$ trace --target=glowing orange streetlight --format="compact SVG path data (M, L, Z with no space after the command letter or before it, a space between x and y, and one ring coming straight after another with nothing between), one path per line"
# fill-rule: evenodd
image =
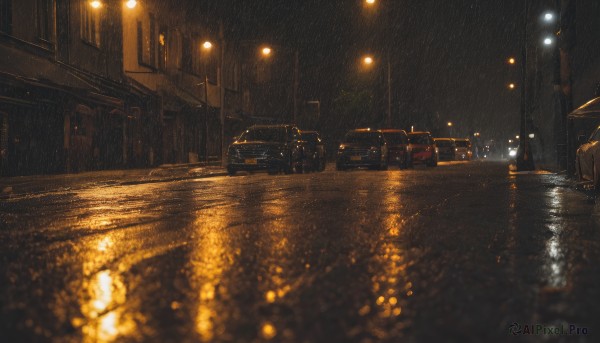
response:
M102 7L102 2L98 0L92 0L94 1L90 1L90 6L94 8L95 9L100 9L98 8Z
M137 5L137 1L135 0L129 0L126 2L126 6L130 9L134 9Z
M453 125L453 123L452 122L448 122L447 125L448 127L452 127Z
M510 90L514 90L516 87L517 86L513 83L510 83L508 86L508 87Z
M375 0L365 0L365 3L369 5L373 5L375 2Z
M211 42L209 41L205 41L202 45L203 49L208 50L210 50L212 47L213 46Z
M512 65L514 65L516 62L515 58L511 57L508 59L508 63Z
M272 49L269 47L263 47L261 50L262 55L266 57L270 56L272 52Z
M363 63L368 66L373 64L374 60L373 57L369 56L365 56L363 59Z

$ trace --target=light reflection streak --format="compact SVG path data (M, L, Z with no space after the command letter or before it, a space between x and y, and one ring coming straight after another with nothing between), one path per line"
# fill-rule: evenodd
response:
M404 212L401 196L395 192L402 181L402 177L398 173L389 178L386 185L386 192L382 206L384 207L386 216L382 218L385 231L381 231L378 238L381 242L378 252L375 256L374 263L370 269L373 271L371 289L373 296L371 303L364 304L358 312L360 316L374 315L369 326L380 332L384 332L391 337L404 327L404 323L399 318L405 310L407 298L411 296L413 285L408 279L408 274L406 269L408 265L398 240L402 233ZM362 202L368 199L361 199Z
M548 286L560 288L566 286L567 282L565 253L561 243L560 236L562 229L558 223L553 223L548 226L548 228L553 235L546 241L546 255L544 268L546 271L546 275L545 275ZM549 202L550 211L559 211L562 207L563 203L562 194L558 188L552 188L547 195Z
M194 244L195 248L192 252L191 261L193 277L190 281L193 288L198 289L197 303L193 309L193 316L195 323L195 330L201 341L206 342L211 341L224 332L224 325L226 319L220 310L222 303L230 297L226 287L220 286L225 284L223 280L224 274L231 269L234 262L233 258L235 247L232 247L226 230L230 224L229 219L231 215L226 208L220 206L205 212L201 212L194 224L198 233L197 240Z

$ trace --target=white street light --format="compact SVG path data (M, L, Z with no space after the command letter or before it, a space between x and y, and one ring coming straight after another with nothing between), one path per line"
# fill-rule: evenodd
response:
M102 6L102 2L98 0L93 0L95 1L91 1L90 4L94 9L97 9L101 7Z
M553 13L547 12L544 16L544 20L547 22L549 22L553 21L554 17Z
M134 9L137 5L137 1L135 0L128 0L126 4L126 6L130 9Z
M553 43L553 39L549 37L548 37L544 39L544 45L548 46L552 44Z

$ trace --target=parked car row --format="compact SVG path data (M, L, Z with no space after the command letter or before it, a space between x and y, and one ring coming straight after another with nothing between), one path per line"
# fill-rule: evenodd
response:
M347 132L337 151L336 160L336 170L365 167L370 169L385 170L390 166L396 166L400 169L410 168L416 164L423 164L429 167L436 167L439 160L470 160L472 155L469 139L438 138L434 139L429 132L407 132L399 129L385 129L377 130L365 128L351 130ZM245 130L229 147L227 153L227 171L232 176L238 171L250 171L265 170L272 174L282 172L286 174L297 172L322 171L326 168L326 151L324 143L318 131L303 131L292 125L254 125Z

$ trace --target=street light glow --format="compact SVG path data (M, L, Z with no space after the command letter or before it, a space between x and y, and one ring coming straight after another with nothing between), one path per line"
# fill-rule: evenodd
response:
M532 139L535 138L535 134L533 133L531 133L527 136L530 136L528 137Z
M268 56L272 53L272 49L268 47L264 47L261 52L263 56Z
M367 65L371 65L374 61L372 57L370 56L366 56L365 58L364 56L363 62Z
M370 5L374 4L375 2L375 0L365 0L366 3Z
M128 0L126 4L126 6L130 9L134 9L137 5L137 1L135 0Z
M95 0L90 2L91 7L94 7L92 8L97 9L101 7L102 6L102 2L98 0Z
M546 22L550 22L554 19L554 15L552 13L549 12L545 13L544 18L544 19Z
M511 57L508 59L508 63L512 65L514 65L516 62L515 58Z
M448 122L447 125L448 127L452 127L453 125L453 123L452 122Z
M204 49L208 50L212 48L212 43L209 41L205 41L202 46L203 46Z
M514 83L510 83L508 86L508 88L512 90L516 88L516 85Z
M544 45L548 46L552 44L553 42L552 38L548 37L544 39Z

